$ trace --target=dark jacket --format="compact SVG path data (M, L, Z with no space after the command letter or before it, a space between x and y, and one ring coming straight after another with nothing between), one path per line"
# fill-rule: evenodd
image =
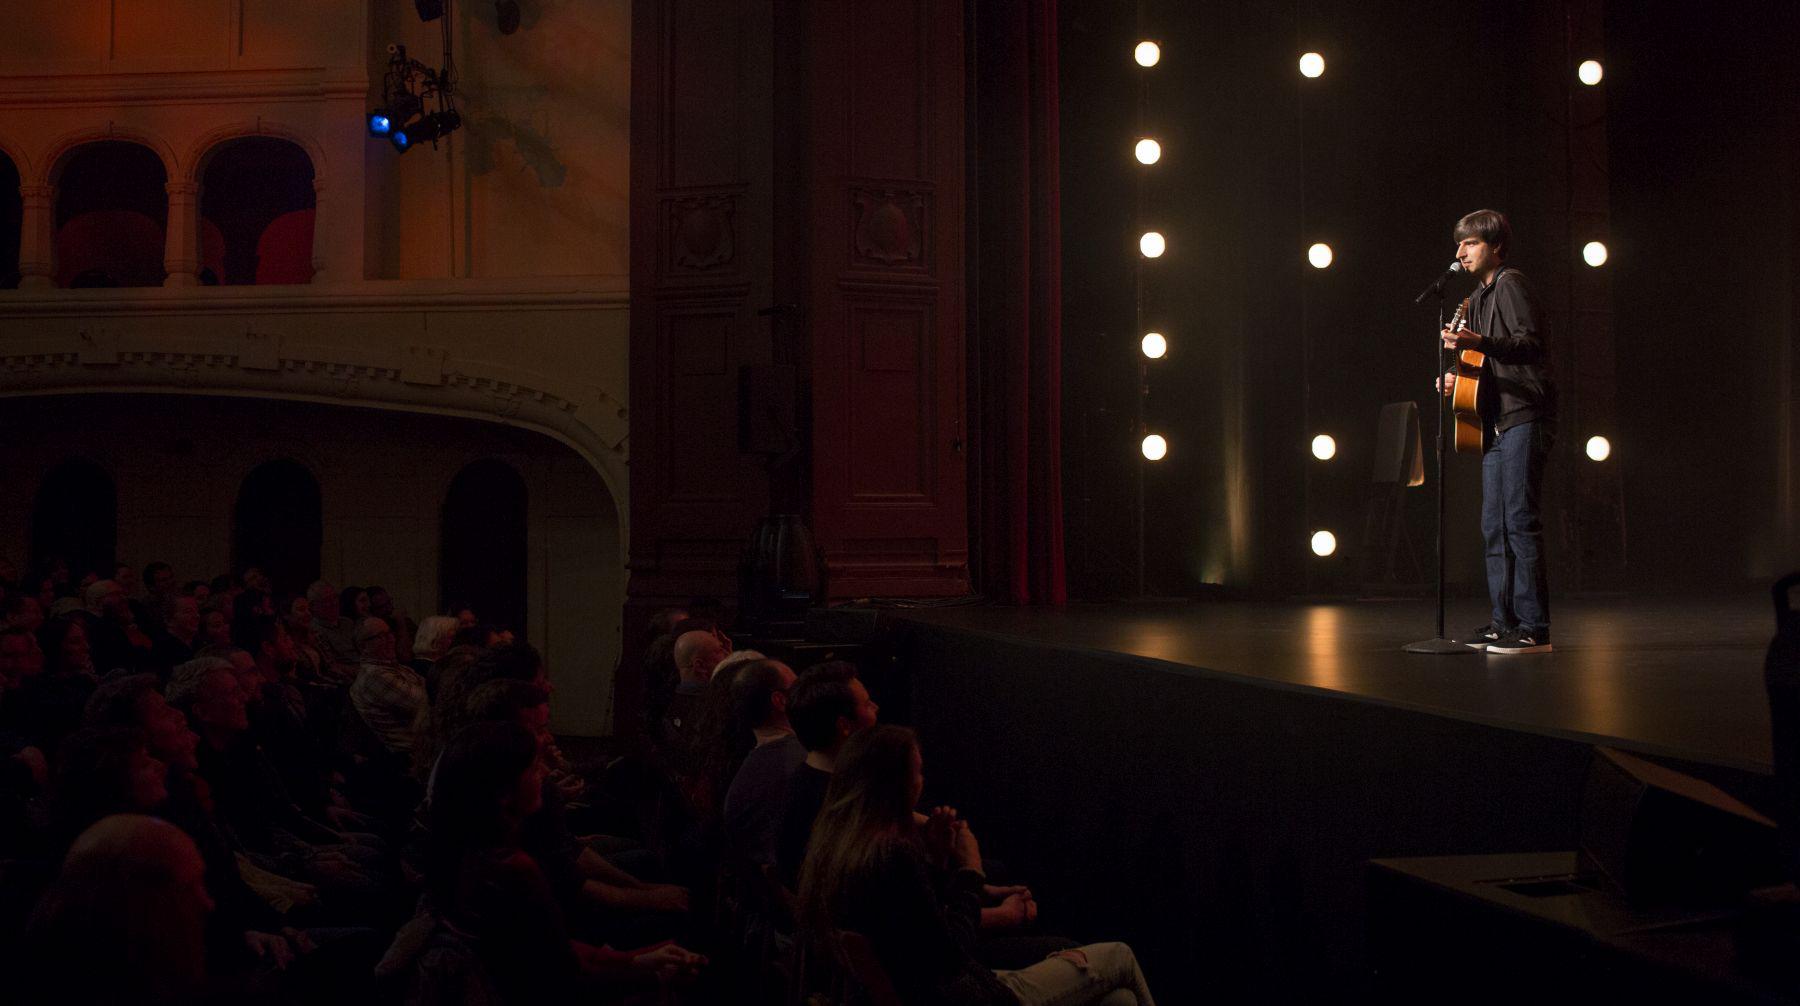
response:
M1487 355L1478 404L1483 419L1498 432L1534 420L1553 422L1556 415L1556 389L1550 372L1545 316L1522 272L1504 266L1490 284L1479 286L1471 296L1467 320L1468 328L1482 336L1480 350Z

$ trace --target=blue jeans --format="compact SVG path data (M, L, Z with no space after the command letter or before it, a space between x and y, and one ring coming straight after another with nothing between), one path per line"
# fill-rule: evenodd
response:
M1482 516L1487 578L1493 607L1492 624L1499 629L1518 627L1543 636L1551 624L1540 506L1546 461L1555 437L1553 424L1533 420L1498 433L1483 457L1483 499Z

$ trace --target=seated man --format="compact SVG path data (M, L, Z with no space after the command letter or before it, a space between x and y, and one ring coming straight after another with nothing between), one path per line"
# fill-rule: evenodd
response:
M751 726L756 744L730 781L724 801L724 831L731 850L742 861L759 866L774 865L776 834L785 805L789 779L806 758L806 748L796 737L788 715L790 692L796 681L795 673L782 662L762 659L741 670L732 690L737 723Z
M798 739L808 752L788 782L785 802L776 836L775 859L780 880L790 890L795 890L814 823L824 802L837 756L846 740L860 730L875 725L879 708L858 678L854 664L837 660L811 669L799 676L790 694L788 714Z
M664 716L664 735L682 742L693 732L705 690L718 664L728 656L729 651L716 632L699 629L683 632L676 638L673 650L673 660L678 673L678 684Z
M355 636L363 663L349 692L357 713L389 750L398 754L409 754L415 739L415 722L426 703L425 681L417 671L397 662L395 633L379 618L370 617L362 620Z

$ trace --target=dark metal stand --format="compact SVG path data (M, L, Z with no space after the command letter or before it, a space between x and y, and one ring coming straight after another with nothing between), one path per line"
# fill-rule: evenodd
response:
M1445 637L1445 551L1445 480L1444 475L1446 447L1444 419L1445 397L1440 391L1436 395L1437 432L1436 443L1437 484L1436 489L1437 520L1436 537L1436 634L1434 638L1408 643L1401 648L1404 652L1437 655L1473 655L1477 650ZM1437 366L1434 375L1434 385L1446 371L1448 360L1440 337L1437 346ZM1443 285L1441 278L1436 290L1438 298L1438 320L1437 331L1441 333L1445 325Z

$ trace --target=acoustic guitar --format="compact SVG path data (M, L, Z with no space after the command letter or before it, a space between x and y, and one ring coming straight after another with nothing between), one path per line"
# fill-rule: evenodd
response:
M1451 401L1454 426L1453 446L1457 453L1483 454L1491 444L1491 433L1488 425L1482 419L1477 408L1481 377L1486 357L1484 353L1470 349L1456 351L1453 369L1456 377ZM1465 330L1470 298L1465 298L1453 314L1447 327L1453 333Z

